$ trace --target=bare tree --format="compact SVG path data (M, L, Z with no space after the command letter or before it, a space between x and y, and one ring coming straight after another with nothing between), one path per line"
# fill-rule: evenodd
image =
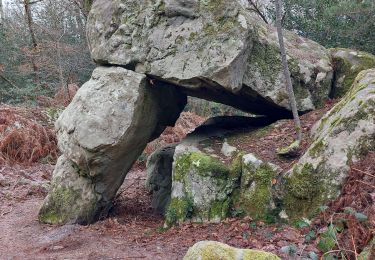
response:
M94 0L73 0L76 5L81 11L87 20L87 17L88 15Z
M0 0L0 26L2 26L3 22L3 4L2 0Z
M254 11L255 13L259 15L266 24L269 24L269 22L264 12L263 12L261 4L256 0L248 0L248 1L250 5L250 10Z
M280 150L279 153L281 155L292 155L296 153L299 149L302 138L302 130L295 97L291 79L290 74L289 66L288 65L285 47L283 35L282 24L282 11L281 13L282 0L275 0L276 8L276 14L277 18L276 20L276 24L281 55L284 74L286 82L286 86L289 98L289 101L293 115L296 130L297 134L297 140L293 144L286 148Z
M31 40L32 45L31 52L31 61L34 73L35 82L38 83L39 81L38 72L38 68L36 62L35 53L36 55L38 45L36 39L35 33L33 25L33 19L31 9L31 5L37 2L33 1L35 2L30 2L30 0L24 0L23 2L26 19L29 32Z

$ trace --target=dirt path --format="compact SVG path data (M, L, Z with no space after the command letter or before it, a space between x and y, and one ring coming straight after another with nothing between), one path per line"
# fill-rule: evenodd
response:
M74 259L111 259L115 258L128 259L177 259L179 255L172 252L164 253L162 243L149 244L147 245L134 243L130 244L120 236L104 234L96 229L95 226L88 228L70 225L59 227L52 227L39 224L36 219L38 210L42 202L42 199L31 199L19 204L8 214L0 218L0 228L1 232L0 243L0 259L8 258L27 259L34 258L57 259L67 258Z
M201 240L214 240L230 244L237 247L261 249L275 253L281 256L280 248L294 243L298 249L309 251L316 251L314 244L306 245L304 241L304 236L301 231L285 225L266 225L260 222L254 222L250 218L240 219L228 219L219 224L195 224L189 223L163 231L163 217L155 215L150 207L150 196L144 188L145 171L131 171L115 201L115 205L108 218L89 226L68 225L64 226L52 226L38 224L37 215L46 191L41 192L40 188L35 188L35 183L43 185L42 179L51 175L52 167L37 166L33 168L24 170L9 168L0 169L0 177L7 186L0 185L0 259L173 259L182 259L189 247ZM24 176L28 176L29 182L24 181Z
M111 218L86 227L76 225L56 226L42 225L38 223L37 218L38 211L43 201L43 194L21 197L14 196L11 198L9 191L3 200L0 215L0 259L76 259L179 259L184 255L185 248L178 250L165 249L163 241L154 240L146 244L142 241L137 241L138 237L147 236L149 230L155 229L163 223L161 217L153 215L152 210L139 204L146 203L148 196L140 184L144 180L144 175L132 177L138 173L132 173L123 187L128 191L121 195L126 197L119 198ZM21 189L15 184L8 189L15 193ZM16 173L14 175L15 182L19 183ZM25 185L21 185L24 190ZM128 210L128 214L123 213Z

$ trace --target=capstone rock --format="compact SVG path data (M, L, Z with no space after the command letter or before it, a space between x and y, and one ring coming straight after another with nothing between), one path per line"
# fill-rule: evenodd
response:
M287 116L289 107L288 97L284 82L276 31L273 27L267 25L249 9L247 1L239 0L230 1L198 0L181 1L177 0L96 0L92 8L87 27L92 57L98 64L119 65L149 75L157 79L177 85L188 94L226 104L243 110L260 114ZM286 46L299 110L304 111L311 110L322 105L328 98L332 86L333 72L329 51L315 42L298 36L290 32L286 32Z

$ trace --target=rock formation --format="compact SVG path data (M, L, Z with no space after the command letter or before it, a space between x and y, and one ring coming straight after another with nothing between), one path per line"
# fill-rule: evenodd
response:
M249 10L247 1L199 0L182 1L178 0L96 0L91 9L87 26L87 31L92 57L99 66L93 73L92 77L78 92L73 101L57 120L56 127L60 149L62 154L56 166L50 191L39 214L40 221L47 223L91 223L106 215L111 206L111 202L130 168L148 142L159 136L166 126L174 124L185 105L187 95L223 103L245 111L268 116L271 121L290 116L288 98L283 81L283 76L275 29L267 25ZM290 32L285 32L287 53L299 110L303 112L314 109L322 105L333 91L334 75L330 52L315 42L300 37ZM195 203L205 212L200 218L218 219L217 214L207 213L207 205L200 204L198 196L212 203L225 202L225 195L235 187L234 183L227 186L223 183L231 180L233 171L228 167L203 156L202 164L194 165L196 156L202 156L196 151L191 151L187 165L183 165L184 174L181 178L182 183L194 184L202 176L216 177L216 169L223 179L206 185L222 193L209 199L204 193L195 196ZM324 138L334 136L323 122L318 134L324 142L329 142ZM172 186L172 196L182 196L179 192L183 187L175 182ZM210 171L198 173L206 164L215 166L215 172ZM365 90L356 87L357 91L349 99L357 100L355 95L363 95ZM177 147L174 162L175 168L180 164L177 157L182 151ZM343 111L336 123L347 121ZM289 197L300 198L299 193L292 190ZM223 146L226 155L231 155L234 151ZM248 188L264 186L260 183ZM364 103L371 108L371 101ZM347 107L345 103L338 111ZM356 134L361 135L353 125ZM293 180L293 173L287 181ZM223 211L225 204L220 204Z
M262 22L256 15L247 9L247 1L238 0L230 1L202 0L180 1L175 0L163 1L149 0L133 1L116 1L97 0L93 5L88 23L88 34L93 58L97 63L107 65L120 65L140 73L144 73L154 78L177 85L188 94L226 104L244 110L261 114L276 115L285 113L289 106L287 94L284 85L276 30ZM327 99L332 85L333 69L331 64L329 51L313 41L299 37L292 33L286 31L286 43L295 91L298 98L298 104L301 111L311 110L321 105Z
M157 213L164 214L166 209L170 202L171 197L172 175L172 170L173 158L175 150L175 145L171 145L159 149L152 153L149 157L146 165L147 171L146 188L153 196L151 206Z
M375 69L360 72L355 80L353 86L343 99L336 105L319 121L313 127L312 136L313 142L308 150L289 172L281 175L281 169L271 163L262 161L253 154L249 154L234 145L236 139L243 140L247 134L256 135L262 134L263 128L248 128L260 118L250 118L246 129L242 128L236 131L236 126L228 130L228 121L215 119L209 121L192 133L176 147L171 171L172 185L170 202L165 213L166 226L186 221L205 222L217 222L237 213L245 214L255 219L261 219L266 221L285 220L295 220L303 218L311 218L318 212L320 207L339 196L342 187L348 175L351 163L355 163L370 151L375 151ZM228 149L234 152L228 154ZM226 124L227 129L223 128Z
M98 67L93 73L91 80L81 87L73 101L57 120L56 125L59 147L63 154L58 161L53 175L52 188L44 203L39 215L41 221L47 223L90 223L107 214L112 200L131 166L142 152L148 142L159 136L166 126L174 124L186 103L186 96L182 94L174 87L163 83L155 83L151 85L149 79L144 75L118 67ZM170 102L163 102L166 98Z

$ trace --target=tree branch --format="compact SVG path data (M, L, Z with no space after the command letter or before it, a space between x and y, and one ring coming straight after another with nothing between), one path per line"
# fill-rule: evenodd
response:
M252 0L248 0L249 4L254 8L250 9L252 10L259 15L266 24L270 24L269 23L266 17L261 10L260 10L258 5Z
M0 78L2 79L10 85L15 88L19 90L21 89L14 83L10 80L5 77L5 76L0 73Z

